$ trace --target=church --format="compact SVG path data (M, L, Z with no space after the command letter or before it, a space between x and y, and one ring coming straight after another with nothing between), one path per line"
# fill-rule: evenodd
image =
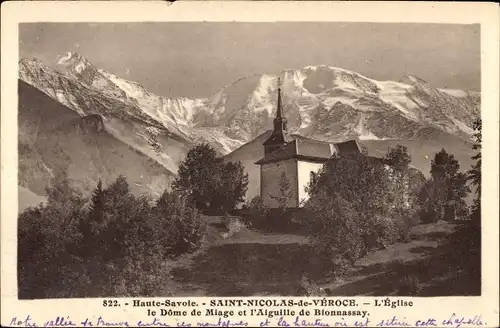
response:
M280 182L285 175L289 188L286 193L286 208L300 208L308 198L306 188L311 178L311 172L318 172L327 161L333 156L341 153L354 152L362 152L362 147L356 140L352 140L340 143L329 143L306 138L298 135L289 135L287 129L287 121L283 114L280 83L278 79L278 92L276 116L273 122L273 131L263 144L264 150L264 157L255 163L260 166L260 195L264 205L270 208L278 208L282 194Z

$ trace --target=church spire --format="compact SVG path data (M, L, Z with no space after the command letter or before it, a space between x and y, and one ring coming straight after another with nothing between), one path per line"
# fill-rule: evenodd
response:
M278 78L278 91L277 108L277 113L276 117L277 119L281 119L282 117L282 109L281 92L281 81L279 77Z
M272 133L268 139L264 142L265 150L266 154L280 148L286 144L287 136L287 119L283 117L282 103L281 92L281 80L282 79L278 78L278 94L277 105L276 116L273 121L273 129Z
M282 108L281 87L281 80L278 76L278 92L277 107L276 116L274 120L274 132L280 134L287 134L287 128L286 124L287 122L286 118L283 117Z

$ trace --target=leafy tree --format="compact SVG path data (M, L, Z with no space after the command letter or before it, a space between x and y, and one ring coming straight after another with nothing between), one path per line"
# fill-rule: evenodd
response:
M169 236L168 240L165 240L165 246L171 256L177 256L184 253L189 253L197 249L201 244L203 234L205 230L205 226L200 214L197 209L190 204L183 196L178 193L165 191L156 203L155 209L157 228L163 236Z
M242 202L247 189L248 181L248 176L244 171L241 163L236 163L224 162L222 158L217 157L215 150L207 144L201 144L189 150L185 159L179 166L178 175L176 179L173 183L173 190L185 195L189 201L193 202L198 209L202 211L217 211L234 209L238 204Z
M398 144L395 148L390 148L383 161L387 166L390 181L387 192L391 204L391 217L397 222L400 238L404 241L409 241L409 233L412 227L415 223L416 214L418 209L418 194L425 182L425 178L422 173L415 169L410 167L411 157L408 152L407 147Z
M458 161L443 149L437 153L431 163L431 179L425 186L420 194L420 201L422 205L422 220L428 222L433 222L444 219L448 220L452 220L459 216L465 215L465 203L463 199L470 190L466 184L466 174L459 172L460 166Z
M313 238L316 242L319 254L325 254L331 263L335 272L341 272L352 265L358 259L374 248L383 248L399 239L407 240L412 223L411 219L416 209L416 196L425 179L421 173L409 167L411 159L406 147L398 145L395 149L390 149L382 161L362 154L342 154L326 163L318 173L312 174L310 182L306 189L311 198L306 202L305 207Z
M385 168L388 170L390 182L389 186L391 189L390 196L393 196L392 207L395 211L403 211L409 209L410 205L410 188L409 184L410 176L409 164L411 161L411 157L408 153L406 146L397 145L396 148L390 148L388 152L383 159L383 163L388 166Z
M397 145L396 148L391 148L385 156L384 158L384 162L399 171L403 171L408 169L408 165L410 164L411 160L411 156L409 155L407 147L401 145Z
M387 192L390 184L388 171L381 162L361 154L345 154L328 162L307 188L311 196L305 207L311 232L318 245L322 245L323 251L335 259L334 267L350 265L370 249L376 247L382 247L393 241L396 233L396 226L393 221L384 219L391 215L391 200Z
M179 166L178 174L173 184L173 189L186 195L195 205L201 211L213 208L214 195L221 185L220 167L222 164L222 159L218 158L214 149L207 144L201 144L189 150L185 159Z
M248 176L244 171L243 165L239 162L227 162L222 164L221 165L221 187L217 192L214 198L214 207L218 208L222 212L228 212L244 201L244 197L246 193L248 185Z
M347 201L352 204L359 213L371 214L377 212L381 213L388 210L388 206L381 201L380 197L385 194L389 180L388 177L388 172L381 163L374 159L363 155L354 153L352 154L346 154L331 160L323 167L313 184L309 183L308 190L312 197L323 189L330 195L338 194Z
M86 274L82 262L79 258L82 236L79 227L80 219L85 216L83 205L85 201L78 192L71 185L66 173L62 171L57 174L46 189L49 202L45 204L28 208L20 214L18 221L18 266L19 294L21 298L68 297L76 292L81 292L84 286L78 286L79 282L86 283Z

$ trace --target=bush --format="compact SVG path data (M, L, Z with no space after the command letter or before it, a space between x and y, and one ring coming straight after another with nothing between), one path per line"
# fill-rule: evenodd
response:
M240 232L246 228L246 225L241 221L238 218L234 217L225 216L223 220L223 221L228 230L223 236L225 237L223 238L228 238Z
M254 228L262 227L268 215L269 210L264 204L260 196L255 196L249 203L245 204L243 211L243 218L247 226L256 227Z
M397 294L400 296L417 296L419 293L421 287L420 284L418 277L412 274L408 274L403 276L399 279L397 286Z
M168 251L171 255L176 256L186 253L190 253L199 248L201 244L203 235L206 228L206 222L203 221L201 215L198 210L191 205L185 197L175 192L171 192L165 191L156 204L155 211L157 227L161 235L168 236L168 240L165 240Z
M300 279L299 284L301 288L304 292L305 296L311 296L320 297L327 296L326 292L321 288L314 282L309 280L307 277L303 276Z
M332 256L339 255L352 264L367 252L366 235L367 224L363 217L357 213L351 203L336 194L332 196L323 191L317 194L307 205L306 210L309 214L310 219L309 223L313 238L318 246L318 253L324 256ZM332 261L332 269L339 264Z

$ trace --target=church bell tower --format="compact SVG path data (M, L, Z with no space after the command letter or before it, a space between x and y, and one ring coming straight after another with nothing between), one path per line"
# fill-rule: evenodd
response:
M278 90L277 109L276 116L273 121L273 131L269 138L263 143L265 150L265 155L269 154L282 147L286 144L287 130L287 120L283 117L282 110L281 87L281 81L278 77Z

